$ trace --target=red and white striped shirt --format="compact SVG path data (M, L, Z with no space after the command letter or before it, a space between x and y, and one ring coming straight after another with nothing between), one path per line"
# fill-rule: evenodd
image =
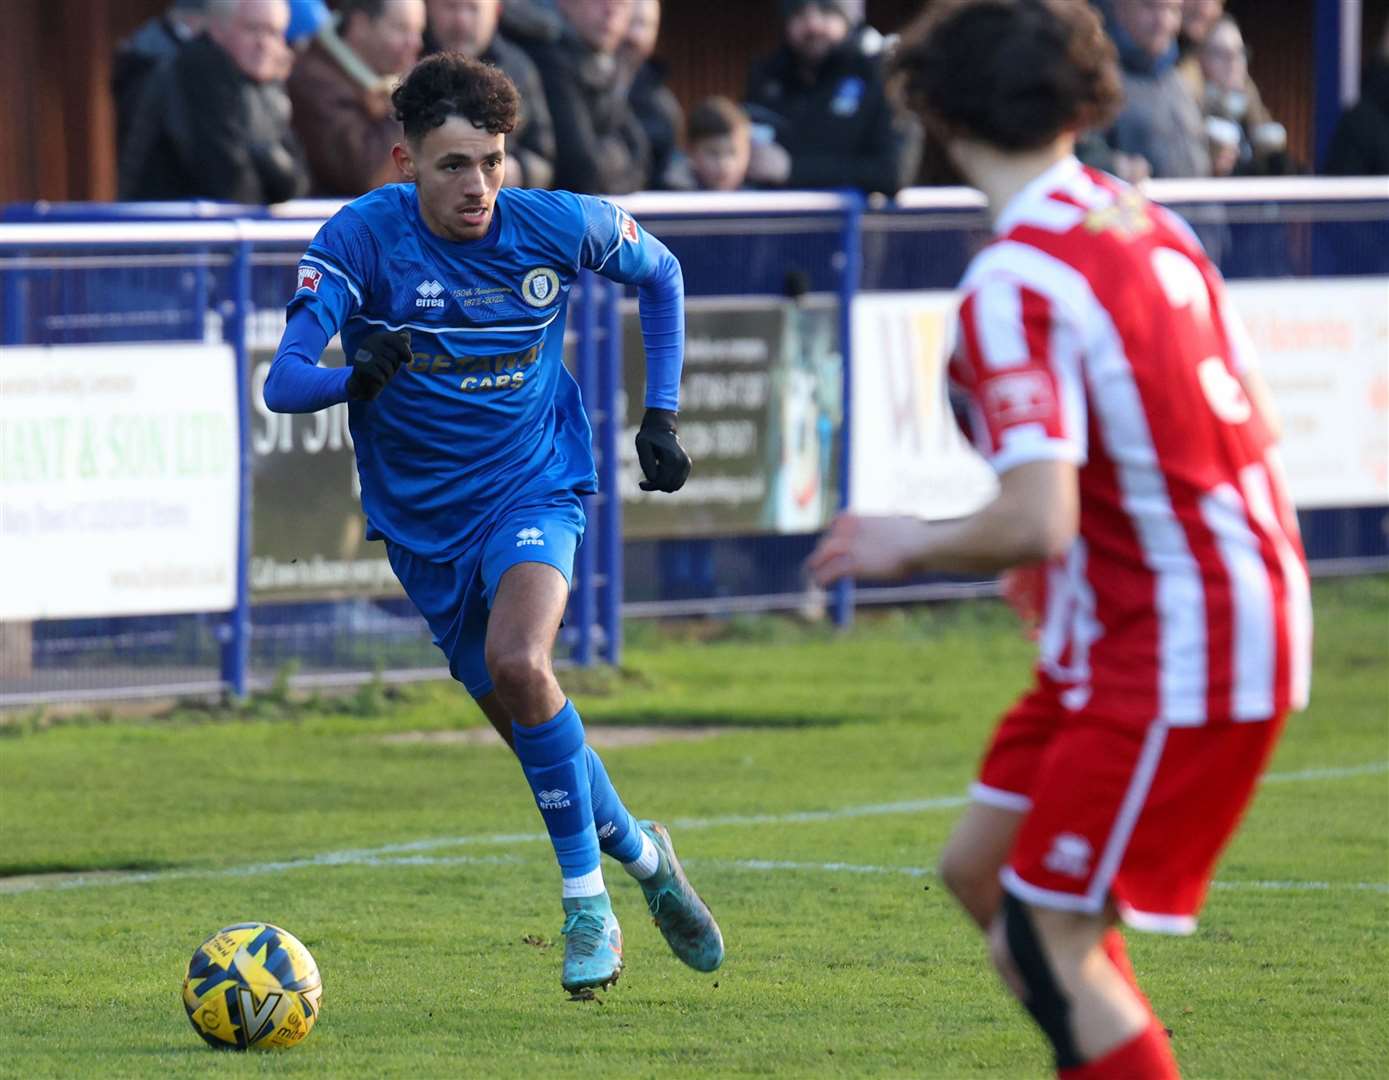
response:
M1311 629L1310 592L1298 527L1271 435L1245 394L1239 376L1254 362L1248 337L1228 302L1222 280L1187 225L1122 183L1068 158L1034 181L1012 201L998 220L995 241L976 257L967 272L951 378L970 399L976 445L1000 473L1037 459L1065 460L1079 467L1080 533L1066 558L1050 568L1041 640L1040 670L1063 686L1066 706L1141 724L1156 718L1181 726L1220 720L1263 720L1305 704L1309 685Z

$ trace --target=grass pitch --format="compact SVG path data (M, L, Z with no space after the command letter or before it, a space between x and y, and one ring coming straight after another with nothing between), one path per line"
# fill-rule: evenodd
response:
M558 874L518 766L495 740L397 741L400 732L453 732L481 724L460 690L432 687L394 696L375 689L339 703L262 700L240 711L50 724L24 716L0 730L0 907L0 1077L373 1076L1048 1076L1046 1047L988 972L982 947L930 872L992 723L1026 681L1030 648L998 605L980 603L865 618L846 636L776 620L733 621L712 634L635 627L626 672L574 695L589 725L705 725L716 733L604 750L610 772L633 812L667 820L691 875L721 919L729 949L723 970L703 977L675 962L646 918L637 887L609 864L608 878L626 937L627 972L601 1004L570 1004L559 989ZM1313 709L1292 721L1244 829L1223 861L1198 934L1187 940L1128 934L1135 965L1190 1077L1382 1076L1389 1006L1389 578L1318 585L1318 652ZM283 1053L215 1054L190 1029L178 996L190 951L217 927L250 918L288 927L312 949L325 979L324 1016L304 1046Z

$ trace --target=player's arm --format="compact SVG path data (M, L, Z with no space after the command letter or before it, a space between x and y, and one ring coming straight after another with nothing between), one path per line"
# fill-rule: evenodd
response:
M620 283L637 285L639 316L646 360L645 412L637 438L638 458L646 479L639 484L643 490L678 491L688 477L691 461L677 438L677 418L684 343L684 307L683 274L677 258L658 240L644 231L631 216L605 200L581 197L586 224L580 264Z
M348 400L369 400L376 397L410 356L408 331L380 331L365 337L344 368L323 368L317 364L329 341L361 306L364 290L366 257L361 236L337 216L324 226L297 268L297 289L288 306L286 327L263 389L264 400L271 411L293 413L314 412Z
M915 518L845 514L837 517L807 564L813 578L824 585L840 578L893 579L935 572L992 573L1024 564L1049 561L1064 556L1078 534L1079 498L1076 466L1069 461L1043 460L1019 465L1000 477L1000 492L992 502L973 515L953 521L930 522Z
M813 577L823 585L844 577L892 579L930 572L992 572L1062 557L1074 542L1079 526L1079 468L1086 456L1086 426L1083 383L1079 375L1080 337L1068 315L1041 294L1008 278L986 280L967 297L960 312L960 339L951 369L971 407L975 443L999 475L999 494L974 515L953 521L929 522L914 518L843 515L834 522L806 565Z

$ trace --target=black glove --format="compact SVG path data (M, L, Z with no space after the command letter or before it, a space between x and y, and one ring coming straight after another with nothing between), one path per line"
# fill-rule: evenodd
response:
M378 396L402 365L410 363L411 358L409 330L393 331L382 330L374 333L363 339L350 362L352 371L347 383L347 393L350 400L372 400Z
M639 463L646 479L638 484L642 491L676 492L684 485L691 468L690 458L676 436L676 413L666 410L647 408L635 440Z

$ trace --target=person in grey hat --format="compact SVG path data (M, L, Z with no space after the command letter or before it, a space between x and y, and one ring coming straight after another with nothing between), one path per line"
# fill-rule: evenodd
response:
M114 56L111 83L117 119L117 149L123 148L131 130L137 104L148 76L162 63L173 56L181 45L193 39L204 29L206 20L206 0L175 0L165 12L148 20L118 45Z
M851 0L782 0L784 43L777 52L752 67L745 103L752 124L753 152L748 179L763 187L818 188L855 188L894 195L914 175L920 152L920 126L896 111L887 98L880 58L865 52L856 31L861 21L862 4Z

